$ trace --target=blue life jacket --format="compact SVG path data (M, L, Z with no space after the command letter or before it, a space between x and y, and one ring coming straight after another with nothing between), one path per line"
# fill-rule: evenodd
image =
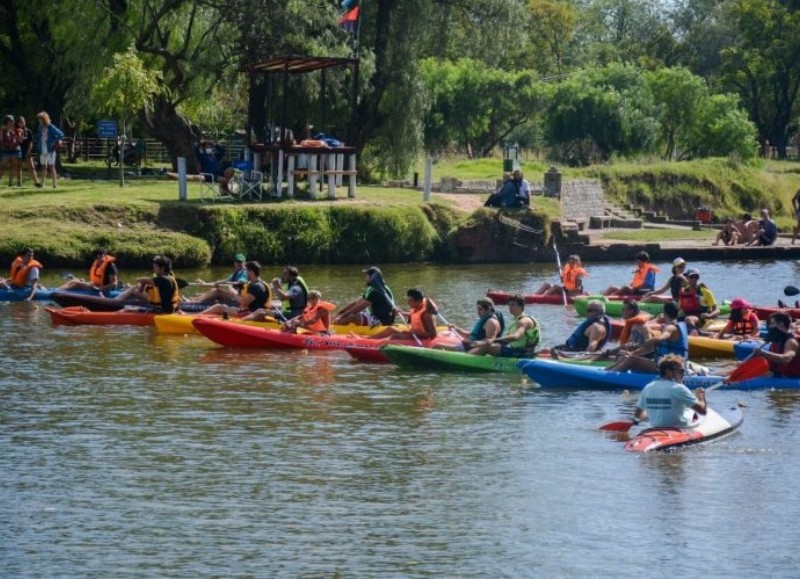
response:
M660 340L654 349L654 359L656 363L664 356L668 354L675 354L687 359L689 354L688 332L685 322L677 322L677 326L681 335L681 339L678 343L666 340Z
M493 317L497 319L500 326L500 330L498 334L498 337L502 335L505 329L505 325L504 318L501 312L494 311L492 312L488 312L480 317L476 322L470 333L470 341L476 341L486 339L486 333L484 327L487 321Z
M587 349L589 345L589 339L585 334L586 329L599 320L587 318L580 324L566 341L566 345L572 350L579 351L583 351ZM598 349L602 348L610 338L611 334L611 326L609 318L604 315L601 319L604 325L606 332L605 336L598 345Z

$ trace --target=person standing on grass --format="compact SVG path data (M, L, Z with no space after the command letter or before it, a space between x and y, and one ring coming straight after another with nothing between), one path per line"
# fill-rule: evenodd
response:
M58 127L53 124L47 112L42 111L36 115L39 123L35 136L35 150L39 157L40 162L44 175L50 173L53 189L57 188L56 159L58 149L61 145L64 134ZM42 184L44 183L45 178L43 175Z
M13 178L15 174L19 177L19 166L21 154L20 140L20 136L15 126L14 117L7 114L0 132L0 179L4 169L8 169L8 184L10 188L13 184ZM18 186L22 183L18 181Z
M34 161L34 138L33 131L27 126L25 117L18 116L16 122L16 126L22 138L21 145L21 149L22 157L19 170L21 179L21 169L26 166L33 180L34 184L37 188L42 188L44 184L39 182Z

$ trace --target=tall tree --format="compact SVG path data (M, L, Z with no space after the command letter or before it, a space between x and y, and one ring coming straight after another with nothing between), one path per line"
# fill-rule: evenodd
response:
M733 0L729 8L729 14L735 30L735 43L722 51L724 65L723 72L723 81L738 92L759 132L762 142L767 141L776 148L779 158L786 158L786 148L790 138L797 129L798 103L798 94L800 90L800 10L791 6L793 2L774 0Z

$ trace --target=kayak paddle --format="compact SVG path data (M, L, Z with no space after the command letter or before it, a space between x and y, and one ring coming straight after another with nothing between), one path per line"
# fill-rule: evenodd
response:
M765 358L761 357L754 357L752 353L751 356L740 364L731 372L727 378L713 385L705 390L706 393L710 392L724 386L756 378L766 373L769 369L769 364ZM603 431L626 432L634 425L639 423L632 420L618 421L605 424L599 428Z
M561 291L562 301L564 306L568 306L566 291L563 285L564 281L563 282L562 266L559 253L557 247L556 242L555 235L552 235L552 240L559 276Z
M791 285L787 285L784 289L784 295L788 297L792 297L795 296L800 295L800 288Z

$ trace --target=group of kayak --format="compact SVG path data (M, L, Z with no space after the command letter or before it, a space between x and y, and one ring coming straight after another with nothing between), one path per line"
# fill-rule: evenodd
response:
M760 327L759 310L740 297L727 304L717 304L712 292L700 282L697 270L687 269L683 259L674 260L671 280L661 288L655 288L655 268L645 254L640 254L634 279L626 286L612 286L599 297L584 296L582 280L587 274L577 256L570 256L559 285L544 284L535 294L525 296L489 291L489 297L476 300L477 321L469 331L448 323L431 300L415 287L405 292L409 310L401 313L379 267L364 269L365 288L361 296L335 313L336 306L322 300L320 291L310 289L295 267L285 266L280 277L266 283L260 278L261 265L237 253L231 275L216 282L192 282L209 288L204 294L187 300L179 291L189 283L175 277L168 257L156 256L153 260L154 276L138 278L132 286L120 290L115 258L99 248L93 255L87 280L71 280L48 296L63 308L48 308L54 323L155 325L162 332L199 333L223 346L268 348L341 349L360 360L443 370L494 372L523 372L544 388L643 389L656 380L660 361L673 354L688 362L691 351L747 357L753 353L768 361L771 376L750 376L731 385L740 388L800 388L800 356L787 311L771 311L766 332ZM524 311L526 303L561 303L571 301L583 319L561 346L539 351L541 328L538 321ZM27 294L25 299L36 299L40 263L33 261L33 252L24 251L14 262L7 291ZM724 376L689 376L683 382L693 386L722 385ZM508 303L508 317L495 307L502 302ZM756 341L763 332L768 342L764 345ZM619 345L611 348L610 341L620 339ZM718 318L730 312L729 321ZM717 350L714 341L726 344ZM436 326L437 317L446 326Z

